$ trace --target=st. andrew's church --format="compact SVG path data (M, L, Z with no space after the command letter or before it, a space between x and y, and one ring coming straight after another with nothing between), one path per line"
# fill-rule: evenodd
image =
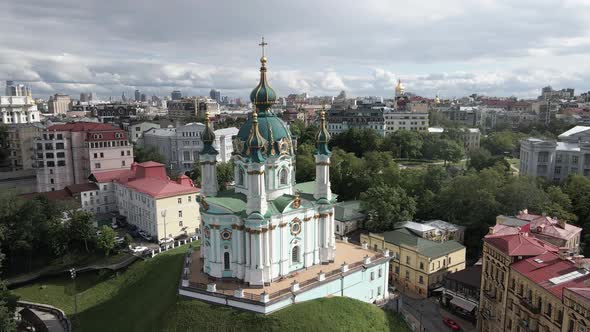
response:
M295 183L296 138L292 136L288 127L270 108L278 97L267 81L267 60L263 40L259 83L249 95L254 109L233 140L234 150L233 159L235 184L231 190L221 192L217 183L215 138L213 126L207 116L203 137L204 147L200 156L202 183L200 204L202 243L198 253L193 254L193 265L186 275L179 293L212 302L230 305L265 313L277 310L291 303L327 296L347 296L370 302L387 298L389 254L372 252L344 241L336 241L334 225L334 204L336 200L330 189L329 170L331 153L328 146L330 135L326 127L325 111L321 112L316 140L315 161L315 181L299 184ZM258 302L258 307L253 303L243 304L244 298ZM228 297L232 289L236 293Z

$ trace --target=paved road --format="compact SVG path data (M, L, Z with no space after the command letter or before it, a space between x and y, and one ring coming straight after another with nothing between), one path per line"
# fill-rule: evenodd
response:
M462 331L475 331L475 326L443 310L434 298L422 299L415 299L407 296L403 296L403 307L411 314L415 317L418 322L416 326L418 329L420 324L419 322L421 316L422 327L423 327L422 331L431 332L450 332L452 330L442 323L443 315L452 319L458 322L462 329Z

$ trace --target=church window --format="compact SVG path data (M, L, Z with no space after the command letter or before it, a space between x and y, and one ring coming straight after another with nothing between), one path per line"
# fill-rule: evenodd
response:
M292 263L298 263L299 261L299 246L294 246L292 250Z
M238 185L244 185L244 169L241 167L239 167L238 170Z
M229 252L225 252L224 255L224 268L225 270L229 270L230 268L230 256Z
M282 168L280 171L279 176L279 181L280 185L287 185L288 179L288 171L286 168Z
M374 272L371 272L370 275L370 279L371 281L374 280Z
M295 218L292 223L291 226L291 234L295 236L299 234L301 231L301 221L297 218Z
M231 238L231 231L230 231L226 229L222 232L221 233L221 238L224 240L230 240Z

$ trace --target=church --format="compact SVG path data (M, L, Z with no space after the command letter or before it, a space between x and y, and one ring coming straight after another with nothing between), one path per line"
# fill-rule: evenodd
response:
M213 145L215 136L212 124L207 115L203 137L204 147L200 156L202 183L200 202L201 226L201 248L190 257L191 266L185 272L180 293L212 302L238 306L255 311L267 313L301 300L333 295L351 296L370 302L386 299L388 283L389 254L373 252L345 241L336 241L334 225L334 204L337 198L330 190L329 172L331 151L328 146L330 135L326 127L325 111L321 112L316 140L315 163L316 181L297 184L295 180L295 168L297 144L288 127L271 109L278 96L267 81L267 60L263 40L259 83L249 95L254 109L233 140L234 187L228 191L220 191L216 172L216 156L218 152ZM263 306L236 304L245 297L258 300ZM348 277L351 285L341 282ZM226 300L221 300L218 293L222 293ZM209 294L198 291L206 289ZM300 287L305 282L306 290Z

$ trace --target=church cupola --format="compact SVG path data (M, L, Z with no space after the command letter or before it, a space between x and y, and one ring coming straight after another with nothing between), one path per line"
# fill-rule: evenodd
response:
M331 137L329 132L326 126L326 114L325 109L322 109L320 116L320 126L319 131L316 137L316 154L320 154L328 155L332 153L329 149L328 144Z
M330 177L329 170L331 153L328 146L330 135L326 127L325 111L323 108L322 110L320 118L321 119L320 126L317 136L316 142L317 146L315 157L316 169L315 191L314 196L315 199L324 199L331 200Z
M263 153L266 145L267 141L261 134L259 130L258 123L258 116L255 110L252 115L252 125L249 136L246 142L245 147L246 151L246 155L249 161L257 163L262 163L265 161L265 157Z
M200 154L201 178L202 176L201 194L204 196L217 196L218 188L216 165L218 152L213 145L215 138L215 134L210 119L210 113L207 111L205 121L205 129L202 134L202 138L204 146Z
M250 99L260 114L267 112L277 99L275 91L271 88L267 80L266 74L267 70L266 66L267 60L264 49L267 44L264 40L264 36L261 43L259 44L262 48L262 56L260 60L261 64L260 73L260 80L258 84L252 91L250 95Z

